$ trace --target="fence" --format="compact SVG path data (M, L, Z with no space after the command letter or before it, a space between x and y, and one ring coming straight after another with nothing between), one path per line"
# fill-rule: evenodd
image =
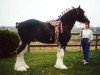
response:
M67 46L74 47L79 46L81 49L80 38L79 33L74 33L70 34L72 35L71 39L68 44ZM100 34L93 34L94 39L92 40L91 45L92 46L94 46L96 51L100 45ZM34 44L29 44L28 47L28 53L30 51L30 47L57 47L57 44L41 44L43 45L39 44L38 45ZM72 43L71 44L71 42L72 42Z

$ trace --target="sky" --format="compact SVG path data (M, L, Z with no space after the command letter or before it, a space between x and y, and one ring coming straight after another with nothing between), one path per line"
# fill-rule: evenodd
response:
M61 12L62 12L69 8L70 8L71 10L72 6L76 8L80 5L81 7L85 12L85 13L89 19L91 23L89 24L93 27L100 27L100 7L99 9L100 5L100 0L0 0L0 26L15 26L16 22L20 22L30 19L36 19L41 21L45 21L55 19L57 19L60 14L61 16ZM78 23L74 24L77 26L80 24Z

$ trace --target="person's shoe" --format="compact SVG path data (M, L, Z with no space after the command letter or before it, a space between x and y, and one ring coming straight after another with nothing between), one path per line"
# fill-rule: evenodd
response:
M84 61L86 62L83 62L84 65L88 63L89 62Z
M86 62L86 60L82 60L81 62Z

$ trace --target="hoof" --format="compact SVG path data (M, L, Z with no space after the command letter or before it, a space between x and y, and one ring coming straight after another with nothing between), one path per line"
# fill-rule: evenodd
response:
M25 68L27 69L31 68L29 66L25 65Z
M64 69L69 69L64 65L54 65L55 68Z
M26 67L22 66L18 67L14 67L14 70L19 71L27 71Z

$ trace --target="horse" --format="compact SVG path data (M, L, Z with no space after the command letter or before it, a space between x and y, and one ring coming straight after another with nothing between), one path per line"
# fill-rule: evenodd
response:
M14 68L15 70L20 71L27 71L27 70L29 67L26 63L24 59L24 55L25 51L24 50L27 45L31 43L29 42L33 42L38 41L44 43L51 43L51 44L55 43L55 27L53 26L49 23L44 22L34 19L28 19L30 20L26 20L22 22L16 24L16 27L18 31L18 34L22 42L18 49L17 48L17 53L16 62ZM76 21L80 22L81 23L86 23L86 21L89 25L90 22L86 15L83 13L85 13L83 9L79 6L80 7L74 8L74 7L70 10L65 13L59 18L56 20L60 20L62 24L62 26L63 32L61 33L59 33L59 44L57 52L57 57L56 62L54 66L55 68L64 69L68 69L67 66L65 66L63 62L65 47L66 49L67 44L69 41L71 37L71 31Z

